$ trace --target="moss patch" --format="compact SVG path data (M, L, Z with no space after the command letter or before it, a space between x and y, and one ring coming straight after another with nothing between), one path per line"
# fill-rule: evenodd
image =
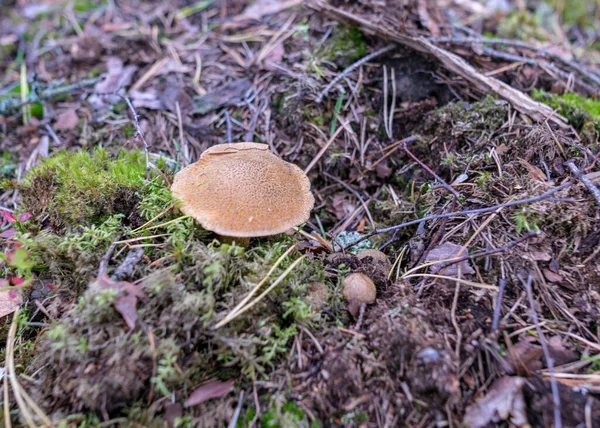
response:
M556 110L568 120L578 131L582 132L583 136L590 142L595 142L600 135L600 101L578 95L577 94L569 93L562 95L551 94L541 90L534 90L533 95L534 99L543 102Z

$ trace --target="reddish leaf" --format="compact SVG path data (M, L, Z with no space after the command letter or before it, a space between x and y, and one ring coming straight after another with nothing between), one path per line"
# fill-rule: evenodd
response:
M16 220L13 215L13 214L5 210L1 210L0 213L0 214L3 218L4 221L11 222L15 222Z
M185 403L185 407L189 407L200 404L210 399L222 397L233 391L234 387L234 380L230 380L225 382L215 381L211 381L202 385L192 392L189 398Z
M27 212L22 214L21 214L18 220L20 222L24 222L28 220L32 217L32 214Z
M9 239L15 236L17 232L17 230L15 229L8 229L1 233L0 232L0 237Z
M24 278L20 277L10 277L10 282L15 286L19 286L23 284L25 280Z

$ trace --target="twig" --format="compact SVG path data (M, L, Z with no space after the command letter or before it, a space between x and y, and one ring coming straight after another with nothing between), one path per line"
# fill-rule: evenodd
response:
M239 397L237 406L233 416L232 417L228 426L228 428L233 428L237 427L237 423L240 415L243 404L244 395L244 391L242 390Z
M501 313L501 309L503 298L504 290L506 285L506 281L503 277L499 282L499 285L496 304L493 317L492 332L498 331Z
M375 58L384 54L394 49L397 45L392 44L378 50L364 57L348 67L328 84L319 94L316 99L319 104L323 99L336 84L345 77L349 75L353 71L359 67Z
M110 259L116 247L116 242L113 242L109 247L107 251L100 260L98 272L98 277L99 277L107 272ZM114 241L118 241L119 238L118 238Z
M464 261L487 256L503 252L507 252L515 246L533 237L538 236L537 232L532 231L528 233L522 237L514 241L510 242L502 247L497 248L476 253L470 255L462 256L458 258L449 260L440 264L440 271L451 265Z
M227 143L232 143L232 127L231 118L229 113L226 109L225 111L226 127Z
M414 155L407 147L408 141L404 141L402 148L403 151L416 162L427 172L435 178L442 186L456 197L460 196L458 192L453 188L449 185L429 167Z
M574 184L570 181L537 196L525 199L513 201L485 208L466 210L434 215L429 216L414 220L397 225L385 228L375 230L366 235L362 238L350 244L343 249L345 250L359 243L376 235L391 232L417 224L428 221L461 215L474 214L480 214L494 211L501 208L530 203L539 201L540 200L549 199L549 196ZM566 202L572 202L575 200L566 198L560 200Z
M530 272L526 281L520 275L519 278L525 287L528 297L529 303L531 310L531 314L543 351L546 361L551 384L554 404L554 410L555 428L562 428L561 411L560 412L561 405L557 382L553 372L554 361L550 354L545 337L541 328L540 328L532 292L532 284L533 276Z
M249 142L253 142L256 127L260 114L266 105L266 101L262 100L254 112L252 117L246 134L245 133L244 141Z
M307 174L314 166L320 159L330 146L335 140L344 128L344 126L340 126L336 131L321 149L315 156L306 168L305 167L304 173ZM343 124L342 120L339 121Z
M131 276L133 270L144 254L143 248L135 248L130 250L125 258L119 267L115 271L111 277L112 281L119 281L127 277Z
M136 130L135 136L140 138L144 146L146 166L146 179L150 181L150 170L149 151L149 147L140 126L139 120L139 116L129 98L116 92L108 94L106 93L102 93L98 95L115 95L119 97L125 101L132 115L134 122L134 126Z
M600 191L590 179L585 176L582 172L575 164L573 160L569 160L565 163L573 173L577 179L581 181L585 185L596 200L600 205Z
M582 66L561 56L548 51L546 47L539 47L529 43L517 40L507 39L492 39L473 37L463 37L459 38L447 37L442 37L438 38L432 38L428 39L436 43L470 44L477 43L492 45L501 45L525 49L531 50L537 52L544 58L551 58L558 61L580 73L581 75L600 86L600 78Z

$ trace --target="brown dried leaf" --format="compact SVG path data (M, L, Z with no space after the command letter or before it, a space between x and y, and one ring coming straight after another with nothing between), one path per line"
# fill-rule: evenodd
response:
M550 282L555 283L562 283L562 276L553 272L549 269L546 268L542 270L543 273L545 278Z
M108 103L114 104L120 101L122 99L117 96L107 96L101 94L109 94L117 92L120 89L130 84L133 76L138 67L133 65L124 66L123 62L120 58L112 57L107 60L107 73L105 76L103 81L99 82L95 85L94 90L98 95L94 94L89 99L90 104L98 109L103 107Z
M241 78L221 86L203 96L194 99L194 108L192 113L205 114L220 107L235 105L239 104L243 99L245 94L252 86L252 82L245 78Z
M525 379L520 377L504 377L495 381L486 395L480 398L474 403L467 407L464 422L466 426L473 428L478 428L487 426L493 422L495 423L509 419L514 425L521 426L529 426L526 411L526 405L523 394L522 389L525 384Z
M505 359L508 364L512 367L515 372L521 375L528 375L533 371L541 369L542 367L541 357L543 356L543 349L539 344L535 343L537 339L531 336L527 336L522 338L514 345L509 348L509 352Z
M21 293L17 293L12 298L10 290L4 290L0 292L0 318L10 314L16 311L23 302L23 298Z
M232 21L237 22L250 20L254 20L258 21L265 16L274 14L302 3L302 0L288 0L284 1L276 0L257 0L246 8L242 13L232 18Z
M425 261L427 263L451 259L456 258L458 253L462 248L463 246L447 242L431 250L428 254ZM455 277L458 276L458 268L461 267L461 274L474 274L475 272L470 265L468 260L465 260L458 263L453 264L443 268L442 267L443 262L430 267L432 273L437 273L443 270L443 274L447 276L451 276ZM461 256L467 255L465 251Z
M133 329L137 320L137 302L138 298L145 299L147 298L146 294L140 289L131 283L124 281L116 282L109 278L106 274L101 274L91 287L100 290L113 289L118 292L118 296L115 301L115 309L119 312L130 329Z
M532 251L530 254L531 258L536 261L549 261L552 259L552 255L548 252L544 251Z
M75 109L68 109L59 114L57 117L56 123L54 125L54 130L70 130L74 129L77 125L79 121L77 114Z
M523 159L519 159L519 161L524 168L527 169L529 177L533 180L534 180L542 182L546 182L547 180L546 174L545 174L538 168L532 165L525 160Z
M211 381L202 385L192 392L189 398L184 405L185 407L189 407L200 404L208 400L221 397L226 395L233 391L234 387L234 380L229 380L225 382L215 381Z

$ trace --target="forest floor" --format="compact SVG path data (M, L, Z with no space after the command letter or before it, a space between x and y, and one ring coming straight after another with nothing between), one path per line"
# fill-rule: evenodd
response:
M600 422L600 106L600 6L597 2L433 0L327 1L320 0L28 1L0 2L0 178L1 234L0 335L2 426L119 427L314 427L597 426ZM251 240L248 248L225 243L177 210L169 189L174 175L214 144L243 141L266 143L280 157L301 167L310 178L316 206L301 232ZM344 278L353 271L367 274L377 286L376 302L358 309L347 306L340 293ZM272 290L240 311L235 308L262 283ZM384 251L387 261L359 254L369 248Z

